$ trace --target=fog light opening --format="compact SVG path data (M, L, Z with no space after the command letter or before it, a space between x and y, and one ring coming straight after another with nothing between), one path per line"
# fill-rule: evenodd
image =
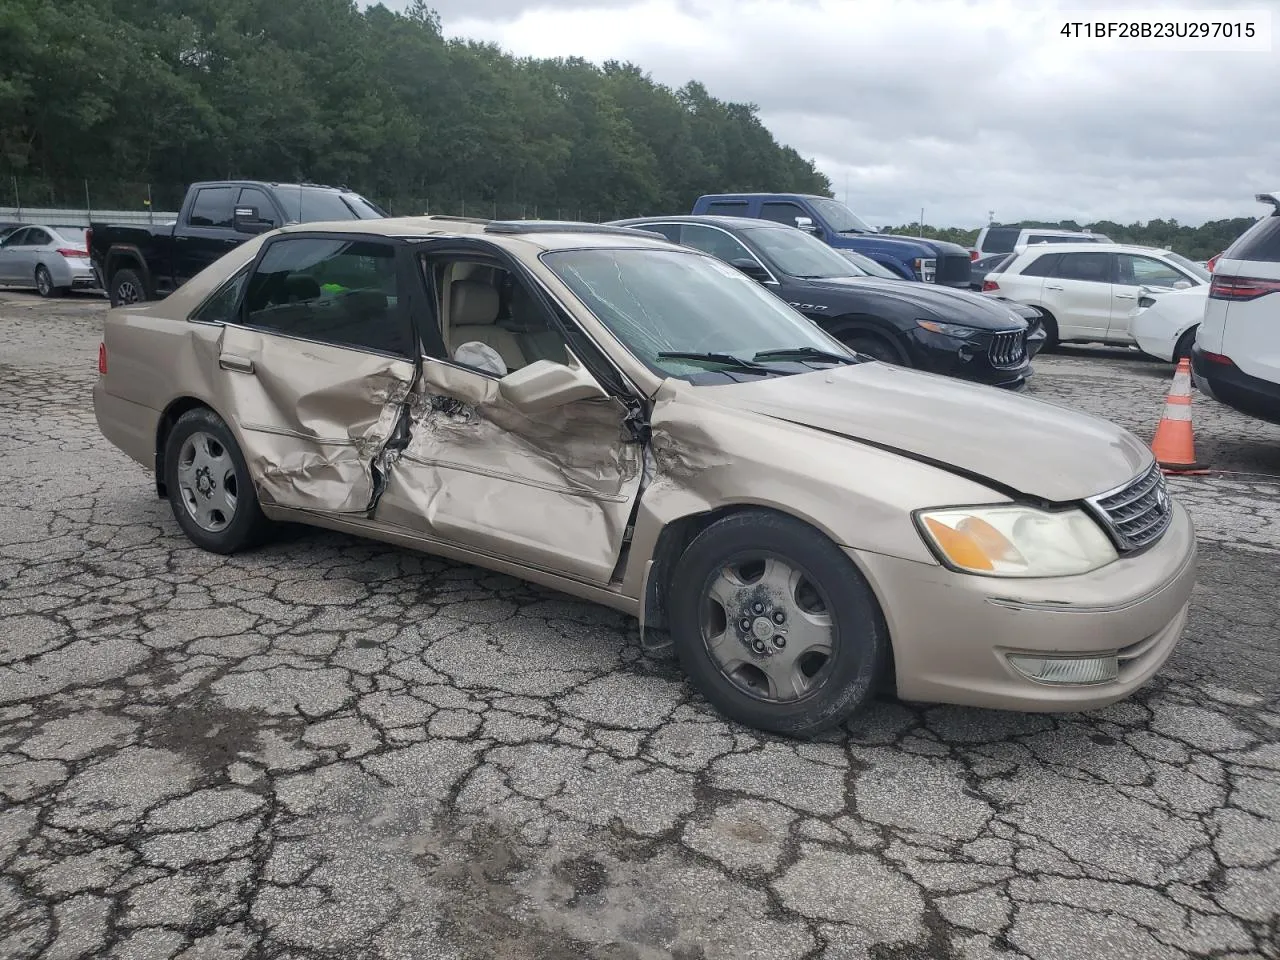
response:
M1022 675L1037 682L1051 684L1087 685L1110 682L1118 679L1119 667L1117 655L1112 653L1103 656L1070 658L1026 655L1008 655L1009 663Z

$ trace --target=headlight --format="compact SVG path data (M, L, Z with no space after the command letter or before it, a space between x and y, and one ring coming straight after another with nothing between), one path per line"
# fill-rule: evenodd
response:
M935 258L916 258L913 262L914 269L921 280L925 282L936 282L936 264L937 262Z
M916 323L920 327L934 333L958 338L967 339L971 337L977 332L975 328L960 324L946 323L931 320L917 319Z
M1097 523L1079 508L1052 513L1025 506L1011 505L928 510L916 514L922 534L949 566L964 572L999 577L1048 577L1084 574L1118 559L1117 551Z

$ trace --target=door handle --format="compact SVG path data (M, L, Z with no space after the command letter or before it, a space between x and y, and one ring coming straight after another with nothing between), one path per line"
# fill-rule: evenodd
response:
M1125 294L1115 294L1116 299L1134 300L1136 297L1135 295Z
M1060 286L1050 285L1046 285L1045 289L1049 290L1058 291L1062 291L1064 288Z
M250 359L231 355L224 354L219 356L219 364L222 369L251 374L255 371L254 362Z

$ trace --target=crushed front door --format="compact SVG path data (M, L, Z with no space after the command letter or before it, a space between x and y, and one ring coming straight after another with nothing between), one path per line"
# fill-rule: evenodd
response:
M235 420L250 475L263 503L318 512L366 515L386 474L381 459L403 413L415 373L413 362L353 348L318 343L227 325L218 341L219 388L225 393L218 406Z
M424 357L420 381L414 390L409 441L390 469L387 487L378 505L375 520L488 554L595 584L608 584L618 562L641 479L642 448L625 429L626 408L614 399L581 401L530 418L502 397L495 379Z

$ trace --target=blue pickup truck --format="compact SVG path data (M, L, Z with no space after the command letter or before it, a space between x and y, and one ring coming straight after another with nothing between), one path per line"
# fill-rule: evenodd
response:
M970 255L966 248L947 242L879 233L841 203L830 198L799 194L721 194L701 196L694 205L692 214L746 217L788 224L807 230L833 247L854 250L881 264L902 278L967 289L970 283Z

